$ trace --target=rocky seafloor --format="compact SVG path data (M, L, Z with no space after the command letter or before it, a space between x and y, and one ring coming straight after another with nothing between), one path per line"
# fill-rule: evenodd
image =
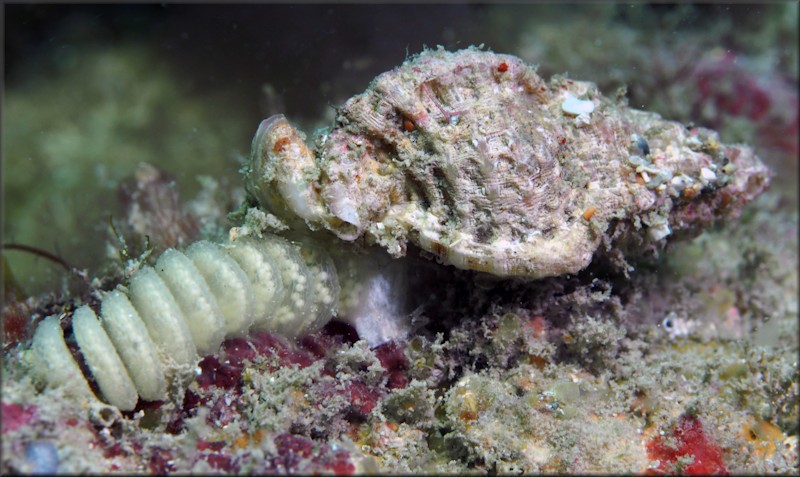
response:
M418 31L362 28L379 17L379 7L217 9L61 11L16 6L6 17L22 19L10 33L3 134L4 243L37 247L33 253L5 247L3 288L2 473L208 472L231 473L798 473L798 240L797 3L778 3L765 6L586 6L571 15L555 6L455 7L448 11L396 8L396 20L426 19ZM674 243L627 274L594 265L576 275L532 281L498 280L421 261L423 287L395 290L394 299L415 295L425 304L409 313L409 336L372 348L350 326L338 320L295 342L264 332L227 340L219 353L203 359L181 400L141 404L131 412L38 389L19 359L37 320L97 300L98 292L119 284L142 254L225 234L245 196L238 172L258 120L281 111L310 127L328 124L334 112L317 109L362 91L372 77L403 62L406 44L421 48L416 42L456 49L479 43L539 65L539 72L592 81L609 97L625 85L630 105L717 130L723 142L748 142L773 171L772 186L733 223L719 224L693 240ZM282 45L298 35L283 26L265 34L258 18L303 21L321 31L296 52ZM233 71L218 67L233 50L252 63ZM52 251L63 264L42 257L41 251ZM446 12L453 21L446 28L439 23ZM380 48L372 39L391 37Z

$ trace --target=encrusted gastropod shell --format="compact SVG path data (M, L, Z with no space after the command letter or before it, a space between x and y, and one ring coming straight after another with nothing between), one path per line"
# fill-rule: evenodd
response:
M503 276L538 278L578 272L589 264L602 243L625 243L625 253L640 252L684 229L692 231L716 219L734 216L768 184L768 171L748 146L720 144L715 132L700 128L689 128L647 112L635 110L601 95L594 84L556 76L548 83L519 58L471 48L452 53L441 50L423 52L393 70L378 76L365 92L348 100L339 110L334 127L318 133L312 149L282 115L263 121L255 138L251 160L246 170L248 190L266 210L293 224L303 221L312 229L326 228L345 240L360 239L383 246L394 256L403 256L408 241L436 255L444 263Z

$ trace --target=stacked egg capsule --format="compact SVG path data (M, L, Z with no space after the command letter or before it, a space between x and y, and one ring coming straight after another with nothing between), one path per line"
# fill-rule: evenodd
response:
M200 240L183 251L167 249L153 267L145 266L134 274L126 289L121 287L106 294L101 301L99 317L88 305L79 306L72 315L72 332L80 353L100 392L102 400L123 410L133 410L139 398L149 401L165 400L173 385L191 379L200 356L214 353L226 337L245 335L251 328L267 330L290 338L317 331L335 314L339 293L338 278L331 258L310 240L295 244L275 236L259 238L242 237L222 245ZM67 346L58 316L44 318L36 329L28 355L35 377L49 386L63 386L70 394L86 397L95 396Z

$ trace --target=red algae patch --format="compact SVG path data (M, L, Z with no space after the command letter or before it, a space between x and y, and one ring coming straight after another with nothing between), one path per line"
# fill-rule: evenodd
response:
M703 425L699 418L683 414L679 419L677 426L669 433L662 436L657 436L646 444L649 459L658 461L658 466L647 470L649 475L671 474L698 475L730 475L728 470L722 458L722 450L713 438L705 432Z

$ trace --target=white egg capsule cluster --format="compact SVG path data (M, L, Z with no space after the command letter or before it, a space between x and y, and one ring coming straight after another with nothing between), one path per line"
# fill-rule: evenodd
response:
M101 301L99 317L88 305L80 306L72 315L72 332L81 354L105 402L126 411L134 409L139 397L149 401L166 399L171 383L185 381L191 377L200 356L214 353L225 338L246 334L251 328L267 330L289 337L295 337L318 330L335 314L339 292L339 283L332 260L321 250L309 242L296 245L278 237L271 236L258 239L245 237L223 244L201 241L193 244L184 252L169 248L159 258L154 267L144 267L135 273L126 290L122 288L111 291ZM93 396L90 386L66 344L58 317L52 316L43 320L35 331L28 355L35 375L48 386L63 386L70 394L88 397Z

